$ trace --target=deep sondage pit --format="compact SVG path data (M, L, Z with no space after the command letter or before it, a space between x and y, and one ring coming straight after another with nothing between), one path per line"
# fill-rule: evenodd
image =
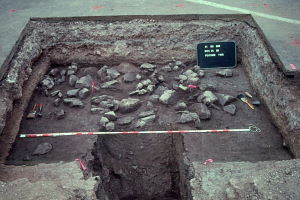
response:
M215 162L234 161L257 161L290 159L290 155L282 148L282 140L278 130L285 136L285 143L297 157L298 148L296 131L298 130L297 110L292 107L298 104L294 97L298 95L297 84L288 84L293 81L284 79L276 70L273 58L262 37L253 23L245 19L241 21L228 18L224 19L200 21L196 19L190 21L150 20L141 19L125 21L116 21L112 23L96 21L54 22L33 21L29 26L29 31L15 57L19 62L12 62L1 87L3 94L1 105L7 112L1 113L0 129L4 128L0 149L8 150L15 139L13 134L78 131L199 129L236 128L246 128L253 123L262 130L261 134L238 133L163 135L78 136L50 138L17 139L6 163L30 165L43 162L69 161L82 157L87 161L94 174L100 176L100 182L97 193L99 198L104 197L125 199L178 198L187 199L189 191L188 182L194 175L189 168L189 162L197 161L201 163L211 157ZM195 67L195 43L208 40L233 40L237 41L238 59L238 67L231 71L221 71L217 77L216 71L202 71ZM233 96L249 91L262 104L252 110ZM35 104L43 104L42 116L34 119L25 119ZM131 108L123 108L119 104L128 102L135 105ZM38 82L43 84L31 95ZM46 92L45 88L52 86L54 79L56 79L54 86ZM32 156L36 149L35 154L50 151L45 154ZM196 85L196 89L186 87L190 84ZM7 153L3 153L0 160L5 159ZM18 127L22 118L20 132ZM225 77L232 72L232 77ZM229 100L224 105L224 99ZM80 80L76 86L77 78ZM91 90L93 82L95 87ZM40 144L41 148L35 149Z

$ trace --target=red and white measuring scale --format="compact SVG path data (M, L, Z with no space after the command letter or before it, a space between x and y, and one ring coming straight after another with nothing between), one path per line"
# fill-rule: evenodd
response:
M157 131L125 131L105 132L74 132L56 133L52 133L32 134L20 134L19 137L22 138L44 137L50 137L65 136L69 136L90 135L105 135L126 134L162 134L167 133L165 134L185 133L214 133L235 132L247 132L258 133L262 131L257 127L251 124L248 128L244 129L222 129L202 130L177 130Z

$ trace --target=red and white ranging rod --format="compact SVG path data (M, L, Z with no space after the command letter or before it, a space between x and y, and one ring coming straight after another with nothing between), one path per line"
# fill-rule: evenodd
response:
M74 132L56 133L52 133L32 134L20 134L19 137L22 138L45 137L50 137L65 136L69 136L90 135L104 135L125 134L159 134L164 133L168 134L183 133L211 133L232 132L260 132L261 130L257 127L251 124L248 128L244 129L222 129L202 130L177 130L157 131L125 131L105 132Z

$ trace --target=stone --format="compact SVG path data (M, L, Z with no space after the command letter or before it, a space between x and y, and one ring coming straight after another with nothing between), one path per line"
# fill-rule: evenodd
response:
M104 112L104 117L108 118L110 121L114 121L117 120L117 117L114 111L110 111L105 113Z
M140 113L138 116L138 118L142 118L145 117L156 114L154 112L154 110L148 110L150 111L145 111Z
M62 100L61 98L57 98L53 101L53 105L56 107L57 107L61 104Z
M119 105L119 109L121 113L128 113L136 111L141 105L142 103L139 99L129 98L127 99L123 99L121 100Z
M106 74L109 76L113 79L115 79L120 76L120 74L117 70L113 69L109 68L111 69L108 69L106 70Z
M60 71L60 75L63 76L67 75L66 74L66 70L64 69Z
M201 120L206 120L211 118L211 113L207 106L205 104L201 103L194 103L196 104L192 104L189 108L190 111L197 113L197 114Z
M119 101L114 99L114 97L107 95L102 95L100 96L92 97L91 100L92 107L94 105L99 105L104 108L109 109L116 111L118 109Z
M167 72L171 72L172 70L172 68L171 67L167 65L167 66L162 67L161 70Z
M178 67L177 65L173 67L173 71L178 71L179 69L179 65Z
M55 116L57 120L63 119L65 116L65 112L62 108L61 110L55 112Z
M78 69L78 67L77 63L72 63L69 67L68 65L68 70L74 71L74 73L76 73Z
M48 74L52 76L54 76L58 75L59 71L59 69L57 68L53 68L53 70L52 68Z
M79 78L75 75L70 75L69 78L69 82L68 82L71 87L74 87Z
M180 66L184 65L183 64L181 61L177 61L176 60L175 65Z
M232 115L235 115L236 111L236 106L233 104L231 104L223 107L224 111Z
M161 96L164 92L164 91L168 90L168 88L164 86L160 85L155 89L154 94L157 95Z
M148 91L151 92L153 91L155 86L153 85L148 85L147 88Z
M165 79L163 75L159 75L158 77L158 81L161 82L165 82Z
M152 115L145 117L138 120L135 126L135 128L142 128L146 126L147 126L147 124L154 121L156 117L156 115Z
M114 87L114 85L120 83L116 80L111 80L113 81L109 81L104 83L100 86L102 89L106 89Z
M233 75L233 70L231 69L225 69L223 70L217 71L216 74L217 76L226 77L232 77Z
M63 101L64 103L70 105L72 107L76 107L83 108L84 106L83 102L80 100L76 98L65 98Z
M212 91L216 91L216 87L217 89L216 85L215 85L211 83L205 83L203 84L199 84L199 89L202 91L206 91L207 90Z
M146 107L149 109L152 109L154 106L152 102L151 101L147 101Z
M175 106L174 109L177 111L182 111L187 109L187 107L186 103L182 102L178 102Z
M57 95L57 97L62 98L63 96L62 92L59 92Z
M40 143L35 149L32 154L33 155L42 155L46 154L51 151L53 147L52 146L50 143L46 143L47 142L43 143Z
M36 117L36 112L32 112L28 113L28 114L26 118L27 119L35 119Z
M157 95L153 94L155 95L150 95L149 97L149 101L154 102L158 102L159 100L159 95Z
M99 122L100 126L105 127L106 125L109 121L109 119L105 117L101 116L103 117L101 117Z
M200 129L202 128L201 120L200 119L196 119L194 123L195 127L195 128Z
M141 81L141 84L143 84L143 86L147 86L153 83L152 82L150 79L146 79L146 80Z
M69 70L71 69L67 70L67 74L66 75L68 76L76 74L75 73L75 71L73 70Z
M105 78L107 74L106 73L106 72L108 68L109 67L105 65L97 71L97 75L99 79L103 81Z
M57 96L61 91L62 90L57 90L50 93L51 98L52 97Z
M149 63L145 63L141 65L140 68L140 69L150 71L155 71L153 70L157 67L156 66Z
M196 74L193 70L189 69L187 70L182 74L189 78L193 77L197 77L198 76L197 73Z
M78 95L80 99L84 99L89 95L90 91L90 90L86 88L84 88L80 89L80 91L78 93Z
M198 73L198 71L202 70L201 69L201 67L197 65L196 64L193 68L194 71Z
M254 105L258 106L262 103L260 101L256 100L252 101L251 100L252 105Z
M212 104L216 102L217 100L218 102L218 99L216 95L210 91L205 91L204 93L200 95L197 99L198 102L201 102L208 105L208 104Z
M182 75L182 74L178 76L180 82L182 83L187 80L188 80L188 77L184 75Z
M41 84L44 89L49 89L49 90L53 88L55 84L53 79L52 78L48 76L49 77L47 77L41 81Z
M195 121L199 120L199 115L198 117L197 113L191 112L185 112L181 114L179 122L180 123L184 124L185 123L195 122Z
M136 81L136 73L132 72L127 72L129 73L124 74L123 79L125 83L128 83Z
M91 109L91 113L96 114L96 113L99 114L99 113L102 114L109 111L108 109L100 107L92 107Z
M223 106L232 102L236 100L236 98L230 95L223 94L219 93L215 93L216 97L217 96L219 103Z
M118 125L127 125L131 124L134 119L134 117L128 116L124 116L126 117L118 118L116 122Z
M142 76L139 74L137 74L136 77L137 80L141 80Z
M67 93L67 97L76 97L77 96L80 89L71 89L73 90L68 90Z
M144 86L140 81L136 86L137 91L138 90L143 88Z
M205 76L205 71L204 70L201 70L197 71L198 76L202 78L203 77Z
M180 89L183 91L187 91L188 89L189 88L181 84L179 84L178 87Z
M175 90L165 90L161 96L159 98L159 102L163 104L169 104L171 103L171 99L172 99L175 93Z
M87 76L84 76L77 80L75 84L75 88L90 88L92 84L93 81L91 76L89 75L85 75Z
M145 89L139 89L141 90L136 90L129 93L130 96L135 95L143 95L149 92Z
M115 130L115 124L112 122L108 122L105 126L106 131L111 131Z

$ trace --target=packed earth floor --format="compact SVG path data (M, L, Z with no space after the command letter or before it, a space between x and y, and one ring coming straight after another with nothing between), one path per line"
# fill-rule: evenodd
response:
M202 70L194 63L183 63L179 61L162 64L148 63L129 63L124 61L118 65L108 66L101 64L93 66L73 63L68 66L57 65L52 67L44 77L36 89L22 121L20 130L20 134L74 132L160 130L231 129L248 128L252 123L262 131L258 133L240 132L216 133L190 133L188 150L191 161L198 161L203 162L208 159L212 159L216 162L237 161L249 161L253 162L271 160L286 160L291 159L289 152L284 148L281 136L272 122L266 108L251 88L242 65L233 69L217 70ZM104 190L114 199L156 198L161 199L179 199L178 178L178 168L176 163L175 134L136 134L132 135L104 135L98 136L92 135L31 138L17 138L6 164L21 165L30 165L63 161L71 161L77 158L84 158L92 151L95 158L92 168L95 174L101 174L103 181L109 183L99 186L98 195ZM252 98L248 97L249 101L256 106L252 109L236 97L246 92L252 94Z

